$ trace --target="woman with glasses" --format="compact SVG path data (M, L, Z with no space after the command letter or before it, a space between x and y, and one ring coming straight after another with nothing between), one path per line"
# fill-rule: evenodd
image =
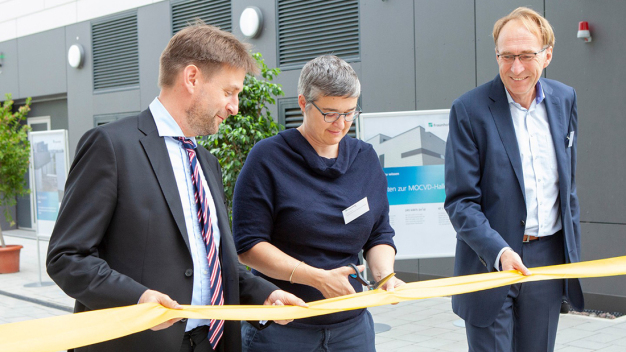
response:
M351 66L338 57L327 55L313 59L303 67L298 84L298 102L304 116L302 125L257 143L250 153L236 183L233 207L233 233L240 261L252 268L254 273L265 278L308 302L360 292L364 289L357 280L350 277L356 271L347 265L359 263L359 254L362 250L376 282L394 271L395 246L392 239L394 232L389 223L389 208L386 191L387 182L376 153L371 145L346 135L351 125L360 114L357 102L360 92L360 81ZM245 322L242 326L243 351L317 351L321 349L332 351L375 351L373 322L370 313L364 309L296 320L287 326L273 324L260 331ZM381 288L389 290L404 283L393 277Z

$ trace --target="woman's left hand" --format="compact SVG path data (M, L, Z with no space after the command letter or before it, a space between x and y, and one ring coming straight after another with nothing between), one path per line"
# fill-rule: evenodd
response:
M396 289L395 288L400 286L405 285L405 282L395 276L391 278L382 286L380 288L386 291L392 292Z
M394 292L395 288L400 286L405 285L405 282L395 276L394 276L385 283L381 288L382 289L389 292ZM392 305L396 305L399 303L392 303Z

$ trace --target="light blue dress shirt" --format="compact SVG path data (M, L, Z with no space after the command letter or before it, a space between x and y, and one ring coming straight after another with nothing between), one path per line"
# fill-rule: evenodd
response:
M544 101L545 97L540 81L536 85L536 96L527 110L512 98L509 92L505 89L507 97L518 144L522 165L527 213L527 218L525 222L525 234L533 236L546 236L554 234L562 228L559 209L559 180L555 150ZM500 258L503 252L511 247L505 247L499 253L496 259L495 268L500 269Z
M195 193L191 177L190 164L187 154L182 144L176 137L183 137L184 135L180 127L159 100L155 98L149 107L155 121L159 135L164 138L174 173L178 190L182 205L193 264L194 268L192 301L190 305L210 305L210 291L209 268L208 264L206 246L202 238L200 224L196 214L197 208L195 200ZM214 201L199 162L198 164L202 184L205 190L208 200L215 244L219 255L220 234ZM188 319L185 331L189 331L200 325L209 325L210 320ZM195 145L195 138L191 137Z

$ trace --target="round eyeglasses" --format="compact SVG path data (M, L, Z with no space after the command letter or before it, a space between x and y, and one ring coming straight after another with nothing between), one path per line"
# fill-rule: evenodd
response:
M541 50L537 52L531 53L524 53L516 55L508 54L496 54L498 58L504 62L509 64L514 62L515 58L519 58L519 62L526 63L532 61L537 55L543 52L548 48L551 46L546 46Z
M314 102L310 102L323 116L325 122L329 123L333 123L338 120L342 115L347 123L353 121L359 117L362 111L360 110L356 110L349 112L345 113L333 112L323 112Z

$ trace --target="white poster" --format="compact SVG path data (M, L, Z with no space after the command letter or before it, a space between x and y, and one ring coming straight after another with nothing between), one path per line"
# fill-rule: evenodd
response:
M50 131L30 132L30 139L32 156L31 172L34 176L34 186L31 190L35 195L35 214L37 226L37 236L40 238L49 238L55 225L64 191L64 188L69 168L67 130L54 130Z
M390 222L396 233L394 240L398 251L396 259L434 258L439 257L453 257L455 252L456 234L443 207L445 199L444 168L445 147L448 135L449 109L382 113L363 113L359 119L358 137L374 146L388 181L388 196L390 207Z

